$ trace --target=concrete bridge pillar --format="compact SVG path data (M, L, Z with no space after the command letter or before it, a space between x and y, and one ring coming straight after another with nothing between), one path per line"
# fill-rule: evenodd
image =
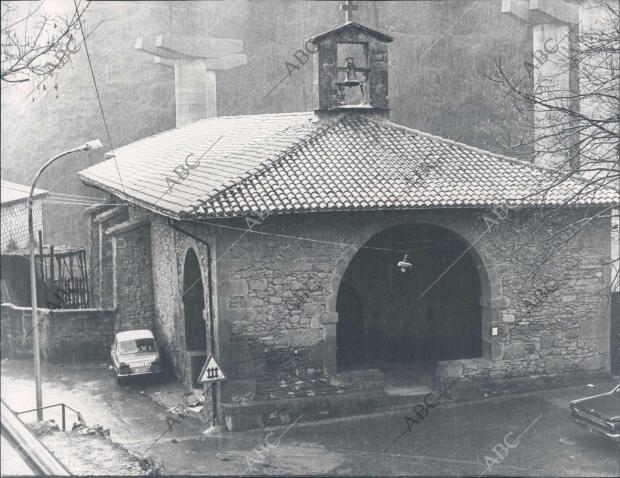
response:
M168 35L160 35L155 38L154 47L147 47L143 38L138 38L135 45L136 49L152 55L155 63L164 67L173 68L175 72L176 127L180 127L198 120L217 116L217 71L232 69L247 64L247 58L243 50L243 41L234 39L205 37L198 39L189 35L175 34L174 36Z
M530 25L532 30L533 50L531 63L526 64L528 71L533 74L534 96L537 103L534 110L536 164L552 167L578 167L577 135L571 134L570 122L565 113L555 112L556 107L574 110L577 106L567 98L575 96L579 89L579 79L576 70L571 63L572 53L577 49L579 14L578 5L564 0L502 0L502 12ZM539 101L545 102L540 106Z

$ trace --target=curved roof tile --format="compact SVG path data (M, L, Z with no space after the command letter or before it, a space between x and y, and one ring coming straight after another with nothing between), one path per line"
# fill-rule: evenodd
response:
M141 140L117 149L114 157L80 172L82 180L149 209L176 216L229 217L264 213L265 205L276 214L315 211L459 207L562 205L567 202L576 206L618 204L618 192L611 189L582 190L587 184L579 178L558 181L555 172L530 163L484 151L359 113L344 113L328 118L320 118L311 112L211 118ZM190 164L198 164L183 178L183 164L189 154L193 155Z

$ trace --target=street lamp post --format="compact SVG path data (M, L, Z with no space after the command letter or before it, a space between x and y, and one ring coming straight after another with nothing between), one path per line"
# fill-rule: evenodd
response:
M28 201L29 254L30 264L31 299L32 311L33 347L35 375L36 396L37 420L43 421L42 400L41 380L40 365L40 353L39 334L38 329L39 325L37 309L36 271L34 253L35 243L33 221L33 195L37 180L46 168L59 158L74 152L98 149L103 146L100 140L96 139L80 146L63 152L53 157L44 164L37 172L31 184Z

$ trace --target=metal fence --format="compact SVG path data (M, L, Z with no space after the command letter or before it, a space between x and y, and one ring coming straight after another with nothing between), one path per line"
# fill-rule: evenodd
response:
M33 472L36 476L70 476L70 474L66 469L52 454L30 431L19 419L15 413L1 400L1 433Z

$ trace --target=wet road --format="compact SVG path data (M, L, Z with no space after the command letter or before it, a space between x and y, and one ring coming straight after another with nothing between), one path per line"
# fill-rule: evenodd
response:
M112 372L108 370L107 364L89 364L84 366L42 367L43 385L43 406L62 402L81 412L89 427L98 424L110 429L110 435L113 440L121 444L146 443L153 440L167 428L165 409L153 400L150 395L155 390L163 388L161 384L143 379L136 381L131 385L117 385ZM34 386L31 362L3 360L1 382L3 399L15 412L35 408ZM166 436L168 438L199 435L205 426L196 420L187 420L175 426ZM60 409L45 410L45 419L53 418L60 425ZM67 428L69 429L77 417L67 410ZM21 415L23 421L32 421L37 417L34 413Z
M166 428L164 409L149 397L163 386L146 382L127 386L118 386L106 368L95 366L45 369L44 402L64 401L81 410L89 424L99 423L111 429L111 437L139 455L150 445L149 455L163 461L169 474L250 474L429 475L471 475L586 476L620 476L620 453L618 446L600 437L588 434L568 420L568 400L610 390L614 382L598 383L593 387L581 386L459 404L446 402L431 410L427 416L408 431L385 453L386 448L406 429L405 411L310 424L299 423L290 428L231 433L219 438L202 437L203 424L192 418L187 419L153 445L154 441ZM23 410L33 404L33 386L29 364L2 362L2 396L14 409ZM264 459L251 450L262 447Z

